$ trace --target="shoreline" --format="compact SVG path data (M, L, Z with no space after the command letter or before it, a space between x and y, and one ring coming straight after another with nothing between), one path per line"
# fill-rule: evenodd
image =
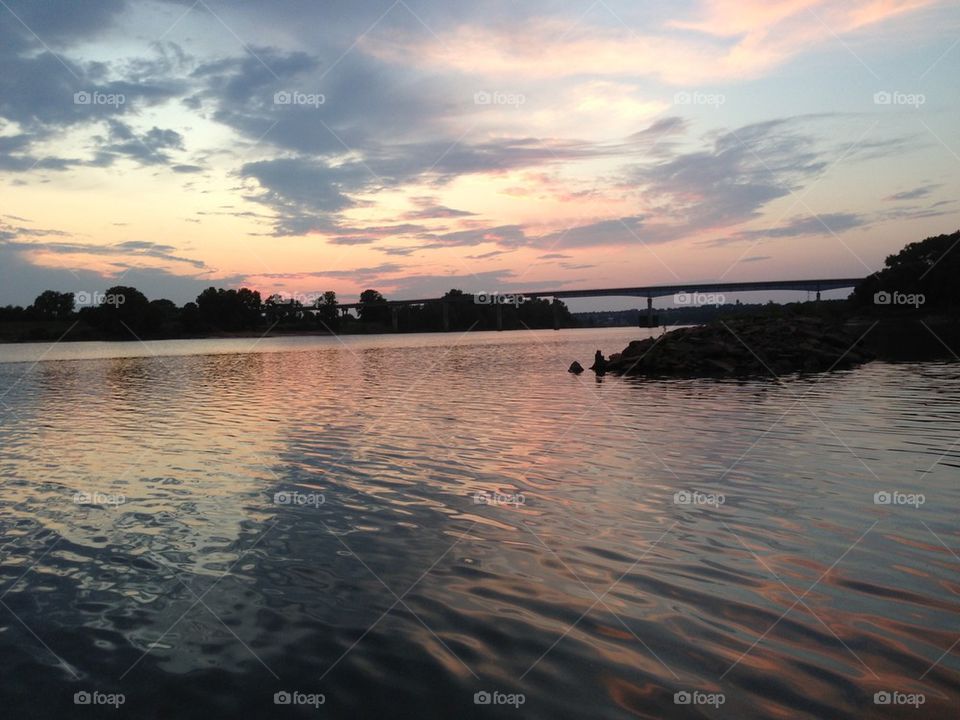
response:
M266 333L259 333L251 331L226 332L192 335L168 335L137 338L121 338L109 336L30 338L7 339L0 334L0 345L51 344L88 342L125 343L189 340L256 339L267 339L303 337L345 337L394 336L426 334L433 335L458 335L478 333L507 333L538 330L554 332L554 328L521 328L497 330L486 329L465 331L459 330L419 330L410 332L383 330L364 332L352 332L332 333L325 331L297 330L286 332L273 331ZM631 325L613 325L611 326L576 327L564 327L559 330L577 330L592 331L622 329L638 329ZM667 326L677 328L690 326Z

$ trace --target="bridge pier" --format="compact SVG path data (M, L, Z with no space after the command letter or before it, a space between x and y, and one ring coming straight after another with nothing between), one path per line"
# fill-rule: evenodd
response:
M555 297L550 305L552 305L554 325L554 330L556 331L560 329L560 317L559 306Z
M648 328L653 326L653 300L652 296L648 295L647 298L647 326Z

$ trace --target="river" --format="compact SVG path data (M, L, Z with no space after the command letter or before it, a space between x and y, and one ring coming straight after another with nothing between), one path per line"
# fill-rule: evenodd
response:
M589 366L595 350L614 352L650 331L619 329L0 346L0 670L5 716L179 718L261 717L788 718L956 717L960 694L960 363L875 364L817 376L738 380L650 380L566 373L572 359Z

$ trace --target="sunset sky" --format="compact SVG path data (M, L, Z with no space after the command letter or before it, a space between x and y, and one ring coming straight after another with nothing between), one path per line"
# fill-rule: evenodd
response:
M631 0L440 2L433 0L0 0L0 304L26 304L45 288L91 293L119 283L183 303L210 284L305 296L332 289L348 301L370 286L393 298L434 296L452 288L497 291L866 275L907 242L960 229L960 5L922 0L722 0L662 3Z

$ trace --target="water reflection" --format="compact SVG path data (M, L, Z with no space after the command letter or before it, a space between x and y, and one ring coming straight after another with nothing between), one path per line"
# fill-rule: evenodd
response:
M139 716L211 717L274 713L273 693L282 688L325 693L333 717L414 711L420 717L480 716L492 708L472 704L475 691L523 692L523 717L724 716L751 717L883 717L872 696L878 691L924 692L926 717L945 717L958 698L956 640L960 565L955 556L960 488L956 483L959 373L954 365L881 365L811 378L730 382L573 377L564 372L570 359L624 343L625 332L472 336L469 346L416 348L404 337L344 346L320 341L243 353L205 342L194 353L87 360L0 365L0 442L2 554L0 660L8 688L38 688L11 696L12 710L47 718L73 710L72 693L82 687L122 691ZM927 501L919 507L874 504L881 490L922 491ZM723 693L723 708L676 705L675 692ZM75 504L81 491L123 494L123 504ZM723 495L723 504L676 504L681 492ZM277 492L313 493L323 502L277 504Z

